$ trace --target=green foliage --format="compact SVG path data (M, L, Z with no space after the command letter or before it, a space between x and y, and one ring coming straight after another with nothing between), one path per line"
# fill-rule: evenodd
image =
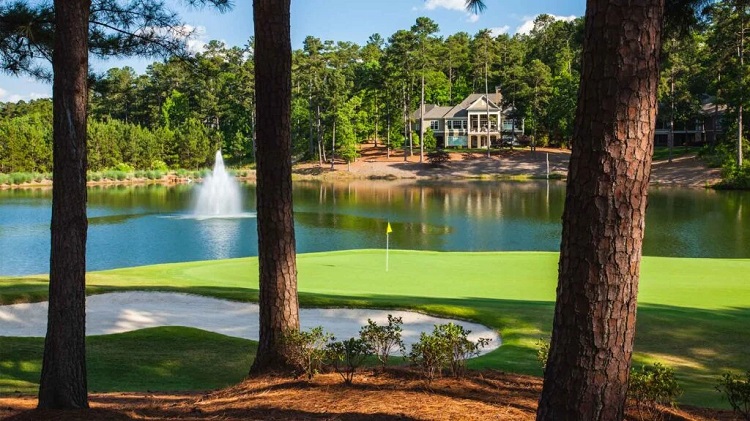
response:
M329 333L324 331L320 325L307 331L302 331L292 330L285 333L282 339L283 344L295 365L310 379L320 370L322 362L326 356L326 344L334 337Z
M431 128L427 128L425 132L424 139L424 148L430 150L434 150L436 147L436 139L434 133Z
M369 344L363 340L358 338L351 338L346 340L329 343L326 346L326 358L329 364L333 366L336 372L340 374L345 384L351 385L357 369L373 351Z
M541 366L544 371L547 364L550 348L550 341L543 338L539 338L536 343L537 351L537 360Z
M631 368L628 387L628 394L635 402L637 410L643 420L644 415L650 419L661 419L662 415L657 405L661 405L676 406L676 399L683 393L674 375L674 369L655 362L654 364L642 366L640 371Z
M10 175L0 173L0 185L10 184L11 183L11 179Z
M446 163L450 161L450 156L444 149L438 149L428 152L427 157L428 162L434 166L439 167L437 166L442 166Z
M388 359L391 353L398 349L402 354L404 351L404 344L401 337L403 322L401 317L394 317L390 314L387 315L388 324L383 326L379 325L370 319L367 320L367 325L362 327L359 333L361 338L372 350L377 357L383 367L387 366Z
M716 390L722 394L723 398L727 400L735 412L746 420L750 420L750 370L743 376L730 373L724 373L716 386Z
M166 171L169 169L167 164L163 161L159 159L155 159L151 161L150 169L153 170L162 171Z
M131 173L135 170L133 166L129 164L120 162L111 168L111 169L115 171L123 172L127 173Z
M750 189L750 163L745 164L742 168L738 167L734 161L729 161L722 169L722 181L715 187L722 189Z
M12 184L17 185L29 183L34 180L34 175L31 173L21 172L13 173L9 174L10 182Z
M412 349L408 357L412 364L418 367L427 381L431 382L435 377L441 375L443 368L449 368L451 373L454 377L461 377L465 372L467 359L479 355L480 350L489 344L490 339L481 338L476 342L469 341L467 337L471 332L463 328L463 326L452 323L435 326L432 334L421 333L419 342L412 345Z

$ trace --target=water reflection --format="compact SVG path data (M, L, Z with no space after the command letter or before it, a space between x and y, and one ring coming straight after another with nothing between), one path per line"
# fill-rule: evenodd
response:
M565 183L553 181L525 182L433 182L357 180L343 183L295 182L294 191L297 250L302 252L385 247L385 230L388 222L392 224L391 247L404 249L460 251L515 250L559 250ZM152 186L89 189L89 219L88 266L91 270L159 263L257 255L257 220L251 216L255 208L255 187L243 185L243 209L250 216L244 219L205 221L175 218L189 213L195 186ZM750 257L750 224L746 224L750 210L750 193L668 188L655 188L650 191L644 255L697 257ZM0 274L9 275L47 272L49 263L49 231L51 192L47 189L0 190Z

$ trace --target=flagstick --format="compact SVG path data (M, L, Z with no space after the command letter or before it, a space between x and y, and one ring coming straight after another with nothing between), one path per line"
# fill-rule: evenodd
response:
M389 268L389 233L387 233L386 236L386 272L388 272Z

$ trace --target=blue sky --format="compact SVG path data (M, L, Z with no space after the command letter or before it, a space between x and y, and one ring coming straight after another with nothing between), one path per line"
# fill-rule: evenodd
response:
M419 16L428 16L439 24L441 36L461 31L473 34L482 29L489 28L497 32L507 32L511 34L524 30L537 14L546 13L565 19L584 14L585 0L484 0L488 7L481 16L471 16L463 10L463 0L292 0L292 38L293 48L300 48L305 37L309 35L337 41L351 41L362 45L373 33L380 33L385 39L399 29L408 29ZM197 10L183 10L175 0L168 0L181 14L185 23L197 29L197 38L190 42L197 48L209 40L218 39L229 45L244 45L252 33L252 0L235 0L235 7L229 12L220 14L209 9ZM5 102L51 96L51 85L37 82L27 77L14 77L0 74L0 101ZM122 60L92 61L94 71L101 72L111 67L131 66L141 73L154 59L129 59Z

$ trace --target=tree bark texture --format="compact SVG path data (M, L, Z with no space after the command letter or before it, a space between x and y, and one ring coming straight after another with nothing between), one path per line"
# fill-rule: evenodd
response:
M46 409L88 408L85 348L85 289L87 222L86 208L87 134L87 122L88 28L90 0L55 0L56 30L53 57L53 186L48 324L44 349L38 407Z
M295 240L292 201L290 116L291 112L291 52L290 29L290 0L255 0L253 4L255 29L255 64L257 119L257 223L258 228L260 331L258 352L249 373L254 374L273 372L283 374L296 369L283 346L283 336L287 331L299 329Z
M551 346L537 420L622 420L635 331L637 294L657 103L663 0L589 0L587 4L583 64L564 214L556 305Z

